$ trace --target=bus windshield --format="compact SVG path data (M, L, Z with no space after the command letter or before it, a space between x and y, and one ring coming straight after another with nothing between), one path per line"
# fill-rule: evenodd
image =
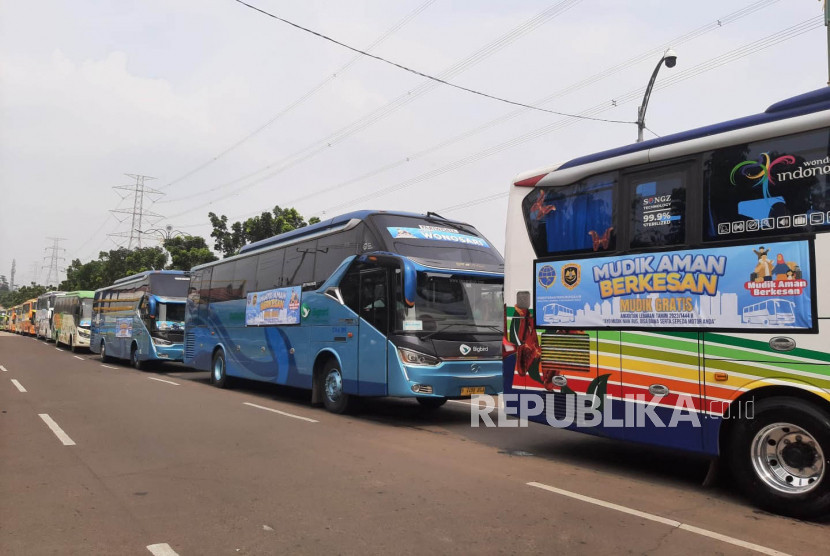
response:
M175 330L184 328L185 312L185 303L158 303L158 318L156 322L158 330Z
M471 226L450 221L434 220L396 215L376 215L375 222L380 229L388 250L418 261L440 261L446 263L465 263L476 268L489 267L498 267L500 271L504 261L496 249Z
M189 277L187 276L172 274L153 274L150 278L150 292L161 297L179 297L183 298L187 296L189 285Z
M400 331L420 331L436 334L454 335L463 334L486 334L490 333L501 335L502 329L503 294L501 281L464 276L419 272L417 276L416 298L413 307L408 307L398 313L396 328Z
M89 327L91 323L92 312L93 300L92 298L85 298L80 300L81 302L81 317L80 326Z

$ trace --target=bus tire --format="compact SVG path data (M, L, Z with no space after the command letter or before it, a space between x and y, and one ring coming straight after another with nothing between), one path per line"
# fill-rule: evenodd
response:
M800 398L786 397L762 399L755 404L754 418L741 419L735 422L729 439L728 458L733 477L747 497L760 507L772 512L793 517L810 519L830 515L830 413Z
M416 399L421 406L428 409L437 409L443 406L449 400L445 397L417 397Z
M142 370L145 366L145 362L144 362L138 358L138 347L134 342L131 347L130 356L130 362L132 366L137 370Z
M210 378L211 384L219 388L230 388L231 384L231 378L227 376L226 367L226 358L223 350L219 349L214 355L212 360Z
M352 410L354 406L354 396L348 394L343 391L343 383L342 374L339 363L334 359L329 359L324 366L322 370L323 398L323 402L326 409L331 412L337 414L345 414Z
M107 363L112 361L112 360L106 353L106 347L105 342L103 339L101 342L100 356L103 363Z

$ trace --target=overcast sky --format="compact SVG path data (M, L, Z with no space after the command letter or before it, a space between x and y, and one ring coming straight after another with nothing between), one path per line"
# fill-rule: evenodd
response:
M144 230L167 226L210 239L209 210L237 220L280 206L297 208L305 217L329 217L356 209L431 211L475 225L503 252L507 188L517 173L635 141L635 124L580 120L517 107L438 84L306 33L231 0L41 0L0 2L0 273L9 277L13 258L17 261L16 284L46 280L47 237L64 237L61 268L76 257L85 262L127 240L106 235L129 230L130 219L110 209L132 210L133 197L122 199L113 187L136 183L125 173L155 177L145 184L164 193L145 198L145 209L163 216L142 222ZM384 58L471 89L550 110L632 123L652 70L669 43L679 58L674 69L662 67L647 112L648 138L760 112L775 101L826 86L828 48L821 3L814 0L564 0L474 1L428 0L248 0L263 10ZM158 244L148 235L142 245Z

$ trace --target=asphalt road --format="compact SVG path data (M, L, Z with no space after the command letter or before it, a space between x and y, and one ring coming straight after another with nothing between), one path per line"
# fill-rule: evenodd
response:
M797 521L757 511L729 488L727 478L714 488L702 488L707 462L676 454L534 425L524 428L471 428L470 405L455 401L432 413L410 400L372 400L355 416L338 416L310 406L308 393L248 381L229 391L210 387L207 374L171 364L152 371L137 371L119 363L105 365L91 353L74 354L38 340L0 333L0 548L2 554L362 554L489 553L636 554L822 554L830 544L830 524Z

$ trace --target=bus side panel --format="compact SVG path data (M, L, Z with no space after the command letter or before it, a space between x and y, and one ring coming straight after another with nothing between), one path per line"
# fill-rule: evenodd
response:
M354 311L325 295L312 292L303 293L301 314L302 326L311 328L311 356L315 359L324 349L336 353L347 393L358 393L358 318ZM298 371L308 383L310 388L314 359L305 365L298 365ZM298 345L296 349L301 350L302 346Z

